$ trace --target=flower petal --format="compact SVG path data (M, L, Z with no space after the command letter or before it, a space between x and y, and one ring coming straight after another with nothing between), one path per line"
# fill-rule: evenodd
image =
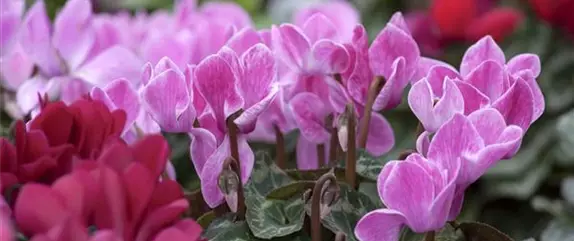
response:
M424 132L420 134L417 138L416 143L416 148L417 152L425 156L427 155L430 143L430 137L429 137L431 133L424 131Z
M124 78L132 81L139 80L141 75L141 69L143 62L131 51L123 47L115 46L106 50L86 63L76 71L73 75L80 78L89 83L96 86L102 87L114 80L120 78Z
M389 209L395 210L403 214L409 227L416 232L423 232L428 231L429 225L431 221L434 217L430 217L429 209L434 199L434 181L422 167L412 162L405 161L398 162L389 174L383 185L382 198Z
M54 46L58 51L60 55L66 62L69 69L74 70L78 68L85 60L94 43L95 34L91 26L92 10L92 5L90 0L71 0L66 2L66 3L57 15L54 24L54 34L52 39Z
M141 91L141 99L143 107L164 130L170 132L187 132L191 129L196 116L196 112L192 104L192 100L183 74L176 70L170 69L155 76Z
M479 40L475 44L468 48L463 57L462 62L460 66L460 75L466 76L470 73L481 64L485 61L490 60L494 61L500 65L504 65L506 61L504 53L491 36L486 36Z
M40 0L35 3L27 12L23 22L20 32L21 35L19 39L24 51L36 63L43 73L51 77L62 73L62 63L57 54L56 49L52 46L51 37L51 28L49 19L46 13L44 2Z
M373 110L378 111L384 109L386 110L394 108L399 105L402 99L404 89L408 85L409 81L408 77L405 75L407 66L404 57L400 57L395 60L392 66L393 71L389 77L384 84L381 90L378 94L373 105Z
M491 60L488 60L483 62L475 68L465 77L465 81L473 86L479 90L484 94L491 100L495 100L503 94L504 90L504 82L505 74L503 68L503 66L496 62Z
M514 57L508 61L506 67L510 74L515 74L521 71L526 70L530 70L534 77L538 77L541 71L541 64L538 55L534 54L530 54L521 54Z
M302 70L307 64L307 59L311 49L311 43L298 27L290 24L283 24L278 27L273 26L271 31L272 37L272 43L273 49L277 57L293 70Z
M67 212L64 201L60 195L52 190L47 186L32 183L26 185L20 190L14 209L16 222L20 231L27 235L34 234L45 233L52 227L64 220ZM42 200L41 202L37 202L37 200Z
M349 54L344 46L327 39L322 39L315 43L312 48L312 53L316 64L318 69L326 71L329 74L341 73L345 71L350 65L350 60Z
M259 43L263 43L262 39L258 32L252 28L248 27L242 29L234 35L228 40L227 45L229 47L233 50L239 55L241 55L253 46Z
M241 63L244 68L244 74L238 84L244 101L244 112L234 121L243 133L252 132L255 128L255 122L257 118L268 106L275 97L278 90L278 85L276 84L277 68L275 59L271 51L264 44L258 44L247 50L247 51L241 58Z
M465 82L455 80L454 82L464 98L464 114L467 115L475 111L488 105L490 101L487 96L486 96L473 86Z
M393 147L395 143L393 130L389 122L381 115L373 111L369 124L369 131L367 139L366 150L371 154L375 156L380 156L388 152Z
M205 164L208 160L211 155L213 154L217 147L217 141L214 135L206 129L200 128L195 128L190 131L189 135L191 140L190 147L190 156L195 169L196 173L201 173Z
M392 241L399 240L402 227L406 221L404 216L400 212L389 209L378 209L368 213L357 222L354 232L357 238L362 241Z
M300 130L302 135L310 141L316 143L321 143L326 142L329 138L330 134L325 128L325 117L327 116L328 112L323 102L317 95L308 92L304 92L295 96L290 102L294 114L294 118Z
M370 67L375 75L385 77L388 81L396 70L395 61L400 58L404 58L405 73L401 73L409 82L416 69L420 55L418 46L414 39L404 31L392 24L388 24L378 35L373 42L369 50Z
M508 125L517 125L525 130L529 127L533 120L534 102L531 90L526 82L519 77L514 84L495 102L491 105L495 108L503 115Z
M303 32L308 38L311 44L315 43L322 39L335 39L337 36L337 29L333 23L326 16L321 13L316 13L311 15L302 26Z
M532 91L534 107L533 118L533 122L539 118L544 112L545 108L545 99L541 89L537 82L537 81L532 71L528 70L523 70L515 74L515 75L520 77L521 78L526 81L526 82L529 86L531 91Z
M224 199L224 196L222 192L219 188L219 177L222 170L224 161L230 156L229 140L229 136L226 135L224 140L214 153L210 156L208 160L204 165L204 167L200 175L202 192L204 199L209 206L213 208L221 204ZM238 140L239 152L240 152L241 178L242 183L245 184L249 178L253 169L254 159L254 155L245 138L241 136Z
M450 180L457 177L453 177L457 172L457 168L460 167L462 173L466 172L466 166L460 164L460 156L461 156L467 153L476 153L486 146L480 135L469 120L461 114L455 114L453 118L446 123L437 131L430 144L428 154L428 159L435 162L448 171L449 179ZM464 177L459 177L456 184L465 182Z
M237 93L236 86L236 80L233 71L227 62L222 58L215 55L211 55L202 61L195 69L195 77L197 89L211 108L214 114L220 130L225 130L225 122L228 116L240 110L244 105L244 99Z
M317 147L319 144L307 140L304 136L300 136L297 141L296 151L297 157L297 168L300 170L313 170L319 168L325 164L327 160L319 160L318 155ZM329 150L329 146L328 141L324 143L319 143L324 145L324 157L328 157Z

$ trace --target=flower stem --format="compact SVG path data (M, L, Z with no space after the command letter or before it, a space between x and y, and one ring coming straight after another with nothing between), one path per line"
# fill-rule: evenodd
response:
M286 164L285 157L286 156L285 149L284 137L282 132L281 131L278 126L275 125L274 127L276 139L276 163L279 168L284 169Z
M311 202L311 229L312 241L322 241L322 237L321 212L320 207L321 209L321 200L323 196L323 188L328 180L331 185L337 185L336 178L332 172L328 172L320 177L316 182L313 189L312 193Z
M354 107L352 103L348 103L346 107L345 111L348 118L347 125L347 148L345 170L345 177L348 184L354 189L357 187L356 180L356 144L355 134L356 126L355 122L356 116L354 111Z
M339 142L337 132L338 131L337 128L333 127L331 130L331 136L329 148L329 161L328 165L332 167L337 165L337 153L339 146Z
M319 144L316 146L318 162L318 166L319 168L323 166L325 162L325 145L323 144Z
M341 232L337 232L335 237L335 241L346 241L346 236L345 234Z
M430 231L426 233L424 239L424 241L434 241L435 239L435 231Z
M245 203L243 189L243 184L241 181L241 170L238 143L238 128L234 122L234 120L242 113L239 111L230 116L226 121L228 132L230 144L230 149L231 157L226 160L231 160L229 164L234 172L236 173L239 179L239 185L237 185L237 216L238 220L244 220L245 210ZM224 163L224 168L226 167Z
M368 136L370 119L371 119L372 108L374 104L376 97L380 91L384 82L383 77L375 77L374 81L371 84L368 90L367 98L362 118L360 119L359 128L359 138L358 142L359 148L364 149L366 146Z

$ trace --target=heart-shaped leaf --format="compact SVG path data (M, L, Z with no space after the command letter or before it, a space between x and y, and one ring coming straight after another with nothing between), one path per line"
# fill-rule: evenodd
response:
M268 199L275 199L286 200L291 198L297 195L302 195L306 190L311 189L314 187L315 183L314 181L297 181L287 185L277 188L268 193L266 197Z
M250 229L256 237L264 239L269 239L277 237L281 237L300 231L304 223L304 203L301 197L294 197L290 200L266 200L264 196L257 196L253 195L246 198L246 207L247 205L246 219Z
M476 222L464 222L459 224L457 228L463 232L465 236L468 241L515 241L507 235L495 228L487 224Z
M212 241L227 241L231 240L238 241L248 241L255 240L255 237L250 233L248 225L245 221L235 221L235 214L230 213L219 217L212 221L208 228L204 231L203 238Z

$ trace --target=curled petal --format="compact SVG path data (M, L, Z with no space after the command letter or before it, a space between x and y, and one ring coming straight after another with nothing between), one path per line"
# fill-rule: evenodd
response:
M330 40L324 39L314 44L312 49L312 53L317 65L319 69L324 70L328 73L342 73L349 67L350 63L349 58L349 54L345 48L345 47Z
M425 156L427 155L429 146L430 144L430 133L426 131L425 131L420 135L419 135L416 141L416 148L417 152Z
M294 22L297 26L304 26L305 22L310 18L316 14L319 13L328 18L337 29L339 37L341 41L348 41L352 37L351 34L355 26L360 23L360 17L358 11L349 3L345 1L332 1L325 3L311 4L310 7L301 10L295 13Z
M395 63L397 59L402 58L404 59L405 73L400 73L409 81L415 71L420 57L420 52L417 44L412 37L399 28L392 24L389 24L380 32L373 42L369 50L370 67L375 75L384 77L390 79L393 74L396 70Z
M253 131L256 119L268 106L272 102L276 95L279 88L276 83L277 67L275 59L270 50L264 44L257 44L245 52L241 59L241 63L244 69L244 74L238 84L244 101L244 112L235 121L241 131L245 133Z
M539 118L544 112L545 108L545 101L544 96L540 87L538 84L536 79L533 73L529 70L524 70L517 73L515 74L520 78L526 81L526 82L529 86L533 96L534 109L533 114L533 122Z
M16 222L20 230L26 235L44 233L65 219L66 211L62 197L56 192L50 189L50 187L38 184L27 184L20 190L14 209ZM42 200L42 202L37 202L37 200Z
M401 228L406 223L405 217L400 212L389 209L378 209L368 213L359 220L354 231L356 237L362 241L392 241L399 240Z
M525 130L529 127L533 119L534 103L532 93L527 83L519 77L508 91L503 94L497 101L491 105L500 112L504 117L508 125L516 125Z
M297 94L290 102L294 114L295 120L299 127L302 135L304 135L309 141L317 143L322 143L328 140L330 134L325 128L324 119L328 113L327 109L322 100L318 96L308 92Z
M465 53L463 57L462 62L460 66L460 74L465 76L472 72L476 68L485 61L490 60L495 62L500 65L504 65L506 61L504 53L491 36L485 36L469 48Z
M457 70L453 67L446 63L439 60L434 59L425 57L421 57L419 60L415 73L411 80L412 83L414 83L427 75L432 68L436 66L441 66L450 69L452 72L457 73Z
M381 115L373 111L369 124L369 128L368 139L366 146L366 150L371 154L375 156L379 156L386 153L393 147L395 142L394 138L394 134L391 126L389 122Z
M534 54L521 54L516 56L509 60L506 67L510 74L515 74L521 71L526 70L530 70L534 77L538 77L541 71L541 64L538 55Z
M390 21L389 19L389 23L394 25L406 33L410 35L410 32L407 24L401 12L397 12L392 15Z
M405 75L407 66L404 57L400 57L395 60L392 67L393 71L390 76L385 82L382 89L378 94L373 105L373 110L392 109L399 105L401 101L404 89L408 85L409 81L408 77Z
M433 97L443 97L443 88L446 77L452 80L457 79L463 79L458 73L458 72L449 66L437 65L438 66L431 67L426 77L432 89Z
M126 122L126 126L130 127L135 121L139 113L140 109L139 97L136 91L128 80L121 78L123 79L118 79L112 82L104 88L106 94L116 107L125 111L127 116ZM112 110L114 108L109 108Z

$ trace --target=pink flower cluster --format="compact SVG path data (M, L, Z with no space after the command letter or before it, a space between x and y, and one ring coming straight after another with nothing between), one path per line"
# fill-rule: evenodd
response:
M544 112L544 98L535 80L541 71L537 55L523 54L508 60L491 36L484 37L468 49L458 70L440 61L423 57L401 13L396 13L370 44L365 28L360 24L357 12L346 2L338 1L312 6L297 13L292 22L255 30L248 14L232 3L211 3L196 7L194 0L179 1L173 13L159 11L149 15L141 13L133 17L126 14L92 14L90 0L69 0L51 25L41 0L24 14L22 1L0 0L10 14L2 15L2 28L11 30L2 35L2 53L0 67L4 85L17 91L16 100L24 114L38 109L37 93L72 103L86 93L110 110L125 113L125 125L113 132L124 139L103 149L97 161L89 162L49 186L30 184L22 189L15 207L16 220L27 234L41 234L47 240L58 240L66 235L80 235L85 238L86 215L92 215L99 230L110 230L126 240L163 240L194 229L192 223L173 219L188 205L181 200L179 187L170 180L157 181L167 159L163 149L151 154L152 146L138 144L156 136L141 139L144 135L165 132L188 134L191 140L190 151L191 160L200 178L204 201L213 208L230 201L219 188L219 179L227 159L232 155L239 161L241 183L245 184L251 175L255 159L247 140L274 140L277 133L285 134L298 128L301 134L297 146L297 164L300 169L313 169L325 165L329 151L330 141L336 139L343 150L356 145L377 156L387 153L394 145L394 133L390 124L381 113L398 106L409 83L408 104L425 129L416 142L417 152L400 161L391 161L383 168L378 181L378 192L386 208L368 213L356 226L356 236L363 241L396 240L403 224L418 232L437 230L459 214L466 188L497 162L516 154L527 129ZM349 118L356 118L359 123L356 132L367 130L365 142L350 143L345 134ZM36 194L41 196L57 215L38 213L29 207ZM105 196L105 202L93 204L87 196L97 192ZM110 162L107 155L118 155L132 161L119 163ZM94 239L111 234L98 231ZM171 228L158 232L166 223L172 224ZM142 182L153 188L137 188ZM157 157L153 163L144 160ZM234 145L239 153L231 153ZM152 157L140 156L140 151Z
M403 161L391 161L385 165L378 178L378 193L387 208L370 212L361 219L357 225L355 232L358 238L365 241L384 240L397 240L402 226L406 225L416 232L436 231L442 228L446 222L455 220L462 208L465 189L500 160L512 157L519 149L523 135L531 124L540 117L544 110L544 98L536 81L536 77L540 74L540 62L537 55L523 54L514 57L507 62L504 54L491 37L487 36L480 40L468 49L463 58L459 72L453 67L435 60L424 59L420 63L419 70L426 75L414 83L408 94L408 100L410 108L420 121L425 130L417 139L417 153L411 154Z

